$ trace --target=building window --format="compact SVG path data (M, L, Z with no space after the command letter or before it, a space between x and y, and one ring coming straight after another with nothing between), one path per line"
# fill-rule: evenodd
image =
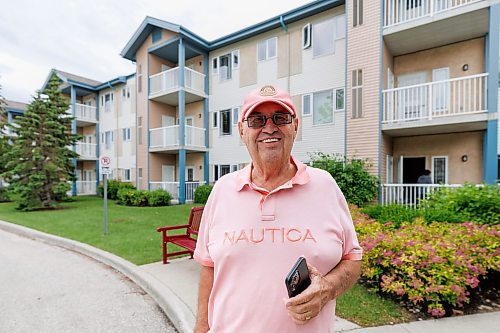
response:
M105 131L104 134L104 142L106 149L110 149L111 147L111 145L114 141L114 135L113 131Z
M142 144L142 117L138 117L137 124L137 138L138 144Z
M217 181L219 178L219 172L218 165L215 165L213 166L214 170L214 181Z
M122 131L122 137L123 141L130 141L131 139L131 128L123 128Z
M302 96L302 115L305 116L309 116L311 115L312 105L312 96L311 94L307 94Z
M363 77L362 70L361 69L357 70L353 70L352 73L352 118L360 118L363 116L362 109L362 89Z
M162 34L162 33L161 29L157 28L152 31L152 43L155 43L161 40Z
M333 90L327 90L325 91L317 92L313 94L313 124L316 125L333 123Z
M130 89L129 87L125 87L123 88L122 89L122 99L129 99L130 97Z
M305 49L310 47L311 45L311 25L310 23L306 25L305 25L302 30L302 48Z
M343 15L336 16L335 19L335 39L341 39L346 37L346 18L345 14L341 14Z
M230 109L228 110L223 110L219 112L220 114L220 125L221 123L220 130L220 134L223 135L231 135L231 127L232 129L231 122L231 111Z
M215 75L218 73L218 58L216 57L212 59L212 74Z
M313 25L313 33L312 40L313 56L320 56L329 54L333 54L335 51L334 37L335 21L333 18L320 22Z
M218 126L218 112L216 111L214 111L212 115L212 128L217 128Z
M234 108L233 109L233 125L237 125L239 120L239 114L240 108L238 107Z
M123 169L123 179L121 180L125 181L129 181L131 180L130 177L130 169Z
M137 73L137 90L138 92L142 92L142 67L139 63Z
M142 168L138 168L138 177L141 178L143 177L143 169Z
M101 97L101 105L103 108L105 112L107 112L111 111L113 102L113 93L108 93L102 96Z
M239 50L234 50L236 51L232 51L232 63L233 69L238 69L239 67Z
M353 3L353 27L355 27L363 24L363 0L354 0Z
M225 175L230 173L231 172L230 167L230 165L220 165L220 177L224 176Z
M258 57L258 61L270 60L271 59L275 58L277 55L277 37L275 37L259 42L257 46Z
M238 170L238 165L231 165L231 172L239 171Z
M336 89L336 97L335 110L338 111L343 111L344 109L344 89L342 88L340 89Z
M232 77L232 61L231 54L227 54L220 57L219 58L219 80L222 81L230 80Z
M436 156L432 157L432 170L431 170L433 177L433 183L436 184L447 184L448 182L447 156Z

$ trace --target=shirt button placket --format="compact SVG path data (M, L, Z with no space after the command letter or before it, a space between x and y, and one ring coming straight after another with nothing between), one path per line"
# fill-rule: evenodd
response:
M262 203L261 212L261 220L264 221L274 221L275 219L275 209L276 193L272 193L268 195L267 196Z

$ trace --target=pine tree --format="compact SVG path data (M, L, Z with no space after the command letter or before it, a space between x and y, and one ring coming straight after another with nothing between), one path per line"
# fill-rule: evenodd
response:
M7 155L7 171L4 175L12 187L14 192L20 194L19 210L32 210L46 208L55 208L56 202L65 198L70 188L69 181L75 180L72 159L79 156L70 149L78 141L78 136L71 133L71 126L72 118L67 112L69 106L62 93L58 90L59 84L57 77L53 76L43 94L38 91L24 114L16 119L17 127L11 127L16 136L12 140L12 145Z
M8 137L6 136L7 124L7 113L5 109L4 110L5 101L1 93L2 87L0 84L0 175L7 170L5 167L7 162L6 157L7 151L9 147L8 144ZM4 186L3 181L0 176L0 201L2 201L3 194L4 190Z

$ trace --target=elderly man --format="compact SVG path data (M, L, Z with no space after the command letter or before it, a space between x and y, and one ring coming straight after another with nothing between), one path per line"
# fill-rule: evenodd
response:
M296 111L289 94L273 86L267 85L250 93L244 100L238 125L240 137L246 146L252 160L251 164L241 170L222 177L215 185L205 207L194 257L202 266L200 277L197 320L195 332L239 333L243 332L335 332L332 327L335 309L335 299L349 288L359 277L362 252L357 239L346 201L331 175L324 171L306 166L290 155L299 124ZM311 285L299 295L288 299L284 278L300 255L305 257L309 265Z

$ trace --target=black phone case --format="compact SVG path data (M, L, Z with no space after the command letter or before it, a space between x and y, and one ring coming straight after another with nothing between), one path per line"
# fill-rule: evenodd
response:
M289 297L293 297L299 294L305 290L311 283L308 269L306 259L303 257L299 257L299 258L288 274L285 279L285 283L288 293Z

